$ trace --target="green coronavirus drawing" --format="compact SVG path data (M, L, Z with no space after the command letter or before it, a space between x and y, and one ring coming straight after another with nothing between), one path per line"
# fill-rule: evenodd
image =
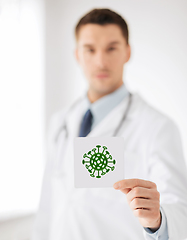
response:
M96 178L101 178L101 174L102 176L104 175L110 171L110 170L112 171L116 168L113 166L108 165L111 164L115 164L116 162L116 160L112 160L112 157L108 151L106 151L107 147L103 145L103 149L104 150L100 151L101 146L99 145L97 145L97 146L87 153L86 152L83 156L82 164L85 164L85 166L90 174L91 177L95 177L95 172L97 173Z

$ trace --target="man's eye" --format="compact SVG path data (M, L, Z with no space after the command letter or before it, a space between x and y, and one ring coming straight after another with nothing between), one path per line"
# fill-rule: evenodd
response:
M116 49L114 48L112 48L112 47L107 50L112 51Z
M87 49L88 52L93 53L95 51L92 49Z

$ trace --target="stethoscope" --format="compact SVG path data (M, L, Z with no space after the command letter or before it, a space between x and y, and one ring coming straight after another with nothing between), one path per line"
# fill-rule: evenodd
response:
M112 136L114 137L117 136L118 133L127 117L129 111L132 101L132 94L130 93L129 92L128 103L126 110L123 115L120 121L120 122L116 128Z
M128 98L128 103L125 111L120 121L113 134L112 133L112 137L116 137L120 130L123 124L127 117L130 107L132 103L132 95L130 92ZM65 137L67 140L68 136L68 132L67 125L64 120L64 122L60 127L58 130L57 134L56 132L55 142L57 142L58 138L62 131L66 131ZM78 104L81 99L80 99L74 103L70 108L68 112L66 113L67 115L69 111L70 111Z

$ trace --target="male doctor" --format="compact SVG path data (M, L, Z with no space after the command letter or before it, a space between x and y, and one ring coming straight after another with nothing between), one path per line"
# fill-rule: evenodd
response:
M128 39L128 28L124 19L116 13L108 9L94 9L83 17L78 23L75 30L77 46L76 51L76 57L88 81L89 87L84 96L72 105L54 115L51 122L48 145L49 152L43 182L40 205L36 220L33 238L35 240L117 240L157 239L164 240L168 239L173 240L185 239L187 235L187 173L181 146L181 141L177 127L171 120L151 107L137 94L130 94L123 83L123 66L129 60L131 51ZM125 144L124 164L125 168L124 179L114 184L112 188L88 188L78 189L74 188L73 159L73 139L78 136L86 137L114 136L114 132L124 138Z

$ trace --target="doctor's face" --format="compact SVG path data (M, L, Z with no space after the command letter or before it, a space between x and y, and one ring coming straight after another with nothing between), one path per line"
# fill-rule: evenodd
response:
M76 57L89 83L89 87L88 94L91 93L102 96L112 92L122 85L123 81L123 65L129 60L130 56L130 46L127 44L125 39L119 26L115 24L108 24L103 26L96 24L86 24L80 28L78 36L76 53Z

